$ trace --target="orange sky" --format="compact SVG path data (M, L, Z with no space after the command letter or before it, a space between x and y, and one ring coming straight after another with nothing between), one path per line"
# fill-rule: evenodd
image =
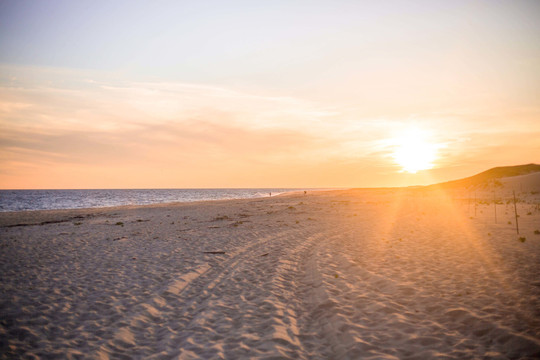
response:
M112 21L104 3L88 11L68 3L52 1L49 5L29 3L24 11L14 5L2 5L0 28L0 189L48 188L359 187L393 186L425 184L468 176L495 166L540 162L540 32L538 3L525 1L507 2L419 2L414 8L406 1L389 2L392 6L315 2L307 13L300 5L277 2L267 9L240 3L207 11L193 6L183 10L181 19L168 16L176 10L174 1L161 9L150 9L144 4L117 6L118 16ZM415 174L403 170L410 159L427 162ZM32 16L50 5L48 18Z

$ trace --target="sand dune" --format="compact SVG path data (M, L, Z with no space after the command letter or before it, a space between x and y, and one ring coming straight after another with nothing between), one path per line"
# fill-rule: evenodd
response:
M432 359L532 359L540 357L540 233L540 195L519 192L520 236L516 234L512 203L501 202L495 224L490 191L476 193L477 204L471 204L466 191L461 195L403 189L383 189L322 192L271 198L159 206L14 214L0 214L0 241L1 299L0 346L2 358L61 358L250 359Z
M513 189L522 193L525 192L536 192L540 191L540 172L535 172L535 173L518 176L513 177L509 177L501 179L501 183L503 184L503 188L509 191Z

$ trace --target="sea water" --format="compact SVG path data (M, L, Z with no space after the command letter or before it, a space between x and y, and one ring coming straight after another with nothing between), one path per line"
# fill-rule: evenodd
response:
M162 203L203 201L212 200L255 198L281 194L286 192L301 191L306 189L274 188L258 188L256 189L103 189L81 190L0 190L0 212L33 210L70 209L121 206L119 205L142 205Z

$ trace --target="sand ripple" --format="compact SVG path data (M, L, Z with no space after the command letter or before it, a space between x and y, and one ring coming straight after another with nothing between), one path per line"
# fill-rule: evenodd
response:
M28 223L39 224L40 217L62 220L41 225L9 226L13 218L0 220L1 250L0 348L1 358L197 359L480 359L531 359L540 357L540 238L533 235L540 211L523 218L522 231L528 234L526 243L518 242L510 225L491 222L487 212L470 219L470 209L462 203L397 193L359 192L324 193L266 199L92 211L74 221L62 213L35 213Z

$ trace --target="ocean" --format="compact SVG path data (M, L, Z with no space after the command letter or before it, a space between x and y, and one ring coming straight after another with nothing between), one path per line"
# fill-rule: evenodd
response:
M308 189L274 188L260 188L258 189L103 189L81 190L0 190L0 212L35 210L70 209L106 207L125 205L141 205L176 202L186 202L229 199L239 199L265 197L289 192L306 190Z

